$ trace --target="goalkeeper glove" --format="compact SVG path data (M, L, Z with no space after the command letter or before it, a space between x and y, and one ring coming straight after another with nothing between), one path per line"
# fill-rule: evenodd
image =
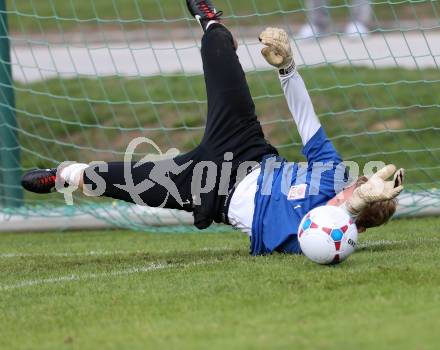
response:
M266 46L261 51L263 56L269 64L279 69L280 70L280 74L285 75L291 72L295 69L295 64L289 39L287 34L285 30L278 28L267 28L260 34L259 39L262 44Z
M347 209L352 215L356 216L366 207L370 204L381 201L393 199L399 195L403 189L404 173L404 169L400 169L396 171L396 167L394 165L390 164L381 169L372 176L366 183L355 189L352 195L348 200L346 204ZM386 181L386 180L394 174L393 181Z

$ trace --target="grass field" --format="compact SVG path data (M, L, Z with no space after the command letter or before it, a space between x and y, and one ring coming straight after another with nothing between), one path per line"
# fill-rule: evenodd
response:
M184 0L120 0L68 1L62 0L40 1L20 1L8 0L7 5L10 26L12 31L32 34L49 32L81 31L85 28L100 30L104 27L118 29L137 29L147 25L149 29L154 27L166 29L170 26L187 26L187 21L189 17ZM215 0L216 6L224 11L226 16L234 17L240 21L240 25L258 25L279 22L296 24L305 22L304 0L280 0L276 1L258 0ZM373 27L378 26L384 21L420 20L428 18L438 18L439 6L436 1L405 1L391 0L389 1L372 1L374 14L372 21ZM344 0L331 0L328 5L330 15L334 21L346 20L351 5Z
M0 235L0 312L0 349L241 349L400 349L437 350L440 343L440 272L438 265L440 254L440 218L395 221L384 227L361 235L359 250L343 264L333 267L315 265L302 256L275 255L264 257L249 257L248 240L244 235L236 233L224 234L195 233L191 234L147 234L121 231L101 232L8 234Z

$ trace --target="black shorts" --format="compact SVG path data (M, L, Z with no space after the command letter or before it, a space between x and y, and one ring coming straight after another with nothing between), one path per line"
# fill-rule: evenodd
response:
M227 212L226 200L228 196L220 193L220 175L226 152L231 152L233 156L231 181L227 185L229 190L233 189L236 182L237 169L241 163L250 161L259 162L266 154L277 154L277 150L266 141L260 124L255 113L255 108L244 73L235 50L231 33L221 24L211 25L203 37L201 50L208 103L208 112L205 132L200 145L193 150L172 159L172 165L176 167L192 162L182 171L168 171L164 181L153 181L154 187L148 180L144 190L139 196L145 205L156 207L161 206L167 208L194 211L195 225L200 228L208 227L213 221L224 222ZM124 162L110 162L106 172L94 169L95 173L103 178L106 184L104 196L131 202L136 202L128 190L115 185L125 185ZM209 193L200 194L200 202L194 200L192 188L194 170L198 163L209 161L217 165L213 188ZM158 169L164 169L170 166L169 159L156 162L147 162L135 168L131 163L131 171L134 186L148 179L155 179L152 173ZM173 195L173 191L165 183L167 179L173 182L181 197ZM84 183L93 185L94 181L85 174ZM207 171L201 180L203 184L207 181Z

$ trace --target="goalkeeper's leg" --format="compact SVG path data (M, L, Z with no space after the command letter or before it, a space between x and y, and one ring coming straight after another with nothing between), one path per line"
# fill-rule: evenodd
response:
M40 169L31 171L25 174L22 179L22 186L29 191L36 193L49 193L59 189L69 191L69 187L79 190L89 196L108 197L133 203L155 207L159 207L192 211L191 179L198 154L198 148L191 152L170 159L144 163L140 165L136 163L112 162L91 166L79 163L75 163L53 169Z
M201 143L202 148L207 149L211 157L222 159L225 152L232 152L235 159L259 161L263 155L270 153L276 153L275 149L266 142L261 126L255 113L255 107L245 75L236 52L237 44L229 30L218 21L222 11L217 11L214 7L212 1L202 0L187 0L187 4L191 13L199 22L204 30L201 51L207 95L208 109L205 133Z
M193 172L197 157L197 148L191 152L170 159L166 159L153 162L146 162L142 164L135 163L115 162L108 163L108 169L88 168L85 171L83 177L83 191L86 195L91 188L92 192L99 184L99 176L105 185L99 195L142 205L192 211L192 197L191 188Z
M246 126L254 125L261 130L255 112L255 107L246 79L245 75L235 50L233 36L226 27L220 24L213 24L208 29L203 36L201 52L202 57L208 104L208 109L205 133L203 142L222 142L219 136L227 136L228 142L235 137L239 138L242 131Z

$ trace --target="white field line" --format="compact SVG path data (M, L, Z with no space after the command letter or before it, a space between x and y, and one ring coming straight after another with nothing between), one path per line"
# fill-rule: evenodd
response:
M86 257L101 256L122 255L127 254L132 254L143 253L140 251L111 251L99 250L97 251L75 252L65 252L43 253L19 253L15 252L7 253L0 253L0 258L4 258L37 257Z
M7 253L0 253L0 259L30 257L28 258L49 257L64 257L68 258L75 257L84 257L124 255L150 253L146 251L116 251L96 250L98 251L74 252L65 252L43 253L19 253L15 252ZM364 248L399 244L414 243L419 243L440 242L440 238L432 237L434 238L418 238L411 240L368 240L358 244L357 248ZM231 250L237 250L238 248L223 246L225 247L203 247L196 250L199 251L203 251L207 252L210 251L217 252ZM162 254L175 253L177 250L158 250L153 253Z
M98 279L101 278L108 278L132 275L134 274L145 273L160 270L178 268L185 268L193 266L207 265L222 262L219 260L213 260L209 261L197 262L186 264L156 263L152 263L141 267L135 267L123 270L108 272L81 274L75 274L64 276L47 278L43 279L25 280L14 284L6 285L0 285L0 292L5 291L41 285L60 283L67 282Z
M74 252L65 252L43 253L20 253L16 252L4 253L0 253L0 259L15 258L22 258L55 257L64 257L68 258L73 257L83 257L106 256L121 255L140 254L151 253L146 251L116 251L96 250L98 251ZM196 251L215 251L236 250L235 248L227 247L202 247ZM158 250L153 252L159 254L175 253L177 250Z
M222 262L218 260L214 260L210 261L198 262L187 264L174 264L152 263L148 265L140 267L134 267L129 269L117 271L100 273L94 273L78 275L73 274L71 275L41 279L29 280L25 280L15 284L7 285L0 285L0 291L6 291L39 285L50 284L83 280L124 276L141 273L145 273L158 270L177 268L184 268L192 266L205 265ZM434 238L425 239L421 238L417 238L413 240L383 240L365 241L359 244L357 248L365 248L377 246L382 246L406 243L419 243L440 242L440 238ZM68 256L92 256L136 253L137 252L125 251L116 251L112 252L108 251L89 251L91 252L79 253L53 253L50 255L43 255L46 256L59 256L63 257ZM11 253L9 254L2 254L0 257L37 256L41 256L42 255L22 254ZM225 250L230 248L226 247L220 248L200 248L203 250Z
M432 237L434 238L418 238L411 240L368 240L361 243L357 245L357 248L366 248L370 247L383 246L399 244L416 243L414 244L421 243L427 243L440 242L440 238Z
M30 258L47 257L64 257L68 258L73 257L82 257L105 256L122 255L139 254L150 253L146 251L116 251L96 250L98 251L74 252L65 252L43 253L19 253L15 252L7 253L0 253L0 259L28 257ZM370 247L392 245L396 244L419 243L440 242L440 238L432 237L434 238L418 238L411 240L368 240L358 244L357 248L366 248ZM203 247L196 250L199 251L203 251L207 252L211 251L216 252L231 250L237 250L238 248L223 246L225 247ZM158 250L153 253L162 254L175 253L177 250Z

